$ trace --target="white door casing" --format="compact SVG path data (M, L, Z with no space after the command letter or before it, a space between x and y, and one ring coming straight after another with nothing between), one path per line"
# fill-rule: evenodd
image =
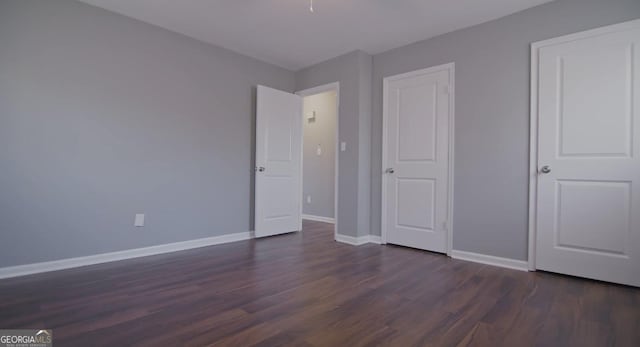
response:
M390 77L384 79L383 140L382 232L383 242L449 254L451 247L450 227L451 223L452 181L453 99L453 85L454 67L453 63Z
M261 237L275 235L300 230L301 226L301 174L302 98L297 95L262 86L257 86L256 128L256 161L255 184L255 237Z
M629 285L640 286L640 51L640 20L638 20L532 44L532 140L530 230L530 267L550 271Z

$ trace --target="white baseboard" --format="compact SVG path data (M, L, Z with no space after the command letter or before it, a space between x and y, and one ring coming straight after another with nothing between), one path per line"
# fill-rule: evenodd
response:
M66 259L23 265L0 268L0 279L23 276L27 275L79 267L122 260L185 250L209 246L251 239L251 232L243 232L237 233L186 241L134 249Z
M493 256L463 251L456 250L452 250L451 255L452 258L457 259L474 262L506 268L523 271L529 271L528 266L528 262L526 261L512 259Z
M369 243L378 244L382 244L382 241L381 236L371 235L369 235Z
M377 244L381 244L381 238L378 236L368 235L357 237L349 236L340 234L336 234L334 239L338 242L352 245L357 246L363 245L369 243Z
M336 234L334 239L338 242L356 246L359 246L364 244L368 242L362 237L356 237L339 234Z
M314 221L323 222L328 223L335 224L335 219L333 218L319 216L304 214L302 214L302 219L304 219Z

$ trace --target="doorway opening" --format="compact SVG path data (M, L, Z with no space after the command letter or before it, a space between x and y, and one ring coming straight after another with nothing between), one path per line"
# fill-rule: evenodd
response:
M318 222L334 224L334 239L337 228L338 212L338 187L339 139L338 134L339 106L339 83L329 84L297 92L303 99L302 162L301 215L303 220L311 222Z

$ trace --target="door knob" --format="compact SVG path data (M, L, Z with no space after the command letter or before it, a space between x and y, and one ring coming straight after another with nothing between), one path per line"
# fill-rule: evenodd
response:
M385 173L390 174L392 174L396 171L392 168L387 168L385 171Z
M265 167L259 166L261 167L257 167L256 170L260 172L264 172L266 169Z
M546 174L550 173L551 172L551 168L548 166L543 166L540 170L541 173Z

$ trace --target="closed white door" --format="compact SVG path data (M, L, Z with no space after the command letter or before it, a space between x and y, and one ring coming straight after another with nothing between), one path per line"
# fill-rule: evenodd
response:
M640 20L634 23L609 27L534 44L533 49L537 55L538 101L538 150L536 242L536 265L538 269L630 285L640 286L640 51Z
M383 239L388 243L443 253L447 252L447 222L449 211L449 139L453 66L445 65L385 79L384 103L383 196Z
M255 199L255 237L268 236L301 230L301 170L302 98L297 95L262 86L257 86L256 154Z

